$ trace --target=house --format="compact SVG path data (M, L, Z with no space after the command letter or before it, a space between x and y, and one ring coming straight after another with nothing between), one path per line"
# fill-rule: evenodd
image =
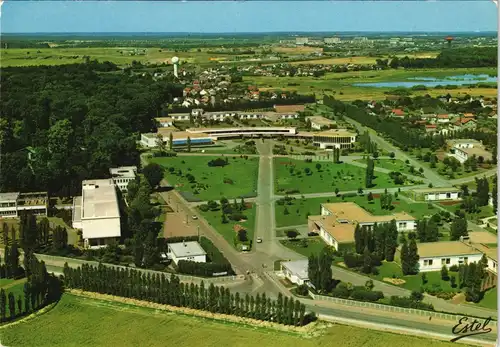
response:
M79 197L75 197L73 205L73 228L82 229L82 236L86 247L95 248L103 247L114 241L118 241L121 235L120 215L116 188L113 179L98 179L96 180L87 180L82 182L82 195Z
M405 116L405 112L403 110L399 109L392 109L391 114L391 116L403 117Z
M295 284L300 285L305 284L309 282L308 273L308 259L303 259L305 260L301 260L281 262L281 270L286 279Z
M154 119L156 120L156 121L159 125L159 127L172 127L173 125L173 118L169 117L159 117Z
M282 113L291 113L304 112L305 108L305 106L303 105L274 105L274 108L275 112Z
M449 148L471 148L475 147L482 146L482 143L480 141L472 139L454 139L450 140L447 140L446 143Z
M477 128L477 122L475 119L471 118L459 118L455 123L455 124L460 130L464 129L468 129L472 130Z
M183 260L185 261L189 261L205 263L206 261L206 254L207 254L197 241L191 241L187 242L169 243L168 246L167 256L177 265L179 261Z
M453 156L462 163L474 156L479 159L481 157L483 161L488 161L493 159L492 153L485 149L481 142L471 139L457 139L455 140L448 140L447 144L450 149L450 156Z
M475 262L479 262L484 254L472 246L461 241L444 241L440 242L431 242L419 243L417 244L419 257L419 272L438 271L442 269L443 265L447 267Z
M374 224L389 223L395 219L397 228L399 232L416 230L416 219L410 215L404 212L381 216L375 216L353 202L342 202L340 203L331 203L321 204L321 215L311 216L308 217L308 227L309 231L318 233L323 240L329 245L338 250L344 245L350 245L354 243L354 232L357 225L371 229Z
M436 118L437 119L437 123L444 124L449 123L450 121L450 116L447 114L438 114Z
M444 188L426 188L414 189L410 191L410 195L414 200L425 201L436 201L455 200L459 200L461 193L460 189L452 187Z
M125 167L111 168L110 173L115 184L122 192L127 192L128 182L135 180L137 172L137 166L123 166Z
M336 122L333 120L331 120L322 116L309 116L311 117L306 117L306 121L309 121L312 129L320 130L324 128L328 128L331 126L336 125Z
M48 200L48 196L47 192L34 192L30 193L10 192L8 193L0 193L0 218L18 218L20 213L29 212L34 214L47 216Z
M425 127L426 132L429 133L436 132L437 130L437 125L433 124L426 124Z
M475 115L471 113L464 113L462 116L462 118L472 119L475 118Z
M204 114L204 110L202 109L194 109L192 110L191 111L191 116L196 117L194 118L200 117Z

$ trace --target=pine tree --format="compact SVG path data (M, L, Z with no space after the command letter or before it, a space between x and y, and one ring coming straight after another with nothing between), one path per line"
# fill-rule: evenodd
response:
M408 249L408 255L410 270L410 274L417 274L418 272L419 259L418 250L415 237L411 237Z
M8 245L8 234L9 230L8 225L5 221L3 224L2 231L2 242L4 246Z
M468 235L467 226L467 220L464 218L455 218L451 224L450 230L450 234L451 240L459 240L461 236L466 236Z
M442 280L447 281L449 280L449 273L447 268L446 265L443 265L441 271L441 278Z
M439 229L437 224L432 220L430 220L427 224L427 228L425 233L427 242L434 242L438 241L439 237Z
M363 254L363 272L367 274L371 273L372 269L372 261L371 254L368 248L369 247L366 247Z
M170 132L169 137L169 150L172 151L173 149L173 134L174 133Z
M496 214L497 213L498 197L498 190L497 192L498 186L497 180L497 176L496 174L493 180L493 183L492 196L494 213Z
M311 254L308 259L308 276L312 285L314 286L316 290L320 290L320 275L319 262L317 257L315 254Z
M402 242L401 253L401 261L402 271L404 275L407 275L411 273L411 261L409 257L409 249L408 244L406 238L403 233L401 244Z
M9 307L10 319L12 320L15 318L16 314L16 301L13 292L9 292L8 297L8 303Z
M417 222L417 235L420 241L423 242L427 242L427 235L426 231L427 225L427 219L423 218L425 219L419 220Z
M386 246L385 245L387 234L387 229L386 224L378 225L377 223L373 226L374 240L375 244L374 249L374 251L381 260L385 260L385 250Z
M191 139L188 135L187 140L187 151L190 152L191 152Z
M363 252L364 248L364 234L362 228L359 224L356 224L354 235L355 245L356 253L360 254Z
M398 245L398 231L396 222L393 218L389 224L386 234L385 251L385 259L388 261L393 261L394 259L394 255Z
M7 300L6 296L5 291L2 287L0 290L0 318L2 322L5 322L6 320L6 310Z

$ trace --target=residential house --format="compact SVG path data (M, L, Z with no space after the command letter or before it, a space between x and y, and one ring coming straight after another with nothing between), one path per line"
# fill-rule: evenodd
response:
M438 242L426 242L417 244L419 259L419 272L437 271L441 270L444 264L448 268L451 266L471 263L480 261L483 255L484 254L476 249L476 248L461 241L442 241Z
M197 241L192 241L188 242L169 243L166 248L168 248L167 255L169 259L170 259L177 265L179 261L183 260L186 261L205 263L207 254Z
M477 128L477 122L475 119L471 118L459 118L455 123L458 129L462 130L466 129L471 130L473 130Z
M401 109L392 109L391 114L391 116L398 117L403 117L405 116L405 112Z
M436 118L437 119L437 123L444 124L448 123L450 122L450 118L449 114L438 114Z
M452 187L444 187L442 188L419 188L411 190L410 194L414 200L429 201L439 201L452 200L456 200L460 199L461 195L460 189Z
M425 131L428 133L433 133L437 131L437 125L435 124L426 124L425 127Z
M173 113L168 115L171 117L173 121L189 121L190 119L190 114L188 113Z
M173 121L174 121L172 117L157 117L159 118L155 118L156 122L158 123L159 127L172 127L173 125Z

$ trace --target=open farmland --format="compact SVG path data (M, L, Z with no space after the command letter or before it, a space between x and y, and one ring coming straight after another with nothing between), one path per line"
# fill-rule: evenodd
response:
M30 321L6 327L1 333L2 343L7 346L40 347L81 347L106 347L110 346L131 347L139 346L158 347L167 345L184 346L210 346L225 347L252 346L273 347L294 346L309 347L324 346L363 347L383 347L395 345L402 347L442 347L455 346L451 343L374 331L347 326L335 325L318 332L314 338L305 338L300 334L223 322L119 303L80 297L65 294L54 309ZM337 344L341 338L342 344ZM53 327L64 327L59 329Z

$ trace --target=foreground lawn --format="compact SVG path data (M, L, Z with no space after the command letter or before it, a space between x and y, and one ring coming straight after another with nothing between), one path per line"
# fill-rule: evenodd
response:
M286 247L289 248L297 253L301 254L307 257L313 254L319 254L323 249L323 248L327 246L325 242L319 237L312 237L307 239L299 240L281 240L280 243Z
M379 195L374 194L374 200L370 203L367 198L367 194L362 196L346 197L343 198L334 196L328 197L301 199L292 200L292 205L286 205L284 206L276 204L276 209L275 213L276 219L276 227L281 227L307 224L307 215L320 215L320 204L330 202L354 202L374 215L387 215L392 213L405 211L418 219L427 216L431 216L439 211L437 208L426 203L410 203L400 198L392 200L393 210L385 210L381 209ZM288 214L285 213L285 207L288 212Z
M196 156L153 158L151 161L159 164L165 167L165 177L169 183L179 190L182 195L189 201L197 201L218 200L224 197L228 198L247 197L256 196L256 191L258 168L258 158L252 157L245 159L238 156L226 156L220 158L228 158L228 165L221 167L209 167L208 162L218 157ZM195 183L190 183L187 177L189 173L194 177Z
M380 168L402 173L405 174L417 176L421 174L418 171L418 167L414 168L414 172L412 174L410 171L410 166L412 165L407 165L404 161L397 159L378 159L374 161L375 168ZM358 159L354 161L364 164L366 164L366 159Z
M274 167L275 187L276 193L281 193L289 191L297 191L304 194L308 193L333 192L337 188L341 191L355 191L359 188L365 189L365 168L359 167L345 163L335 164L331 162L313 162L309 163L304 161L285 158L274 158ZM382 188L397 187L387 173L375 172L376 177L373 181L374 186L370 188ZM319 170L315 165L320 164ZM305 170L310 170L308 174Z
M402 347L446 347L455 345L451 343L374 331L348 326L334 325L324 330L318 331L318 335L313 338L304 338L297 334L194 317L130 305L73 296L66 293L55 308L29 322L10 326L2 331L2 344L9 346L38 347L81 347L106 347L113 346L128 347L145 346L149 347L178 346L198 346L237 347L241 346L284 347L292 346L311 347L321 346L366 347L383 347L395 345ZM343 339L341 344L335 343L339 339Z
M483 298L477 305L487 308L492 309L496 309L497 307L497 300L498 296L497 289L496 287L489 289L485 294Z
M234 221L227 219L228 223L222 223L221 210L213 211L206 211L206 212L199 210L201 214L213 228L217 230L224 238L228 243L234 246L234 238L236 234L235 227L236 225L240 225L247 230L247 237L249 240L253 240L254 234L256 207L253 203L252 207L247 209L242 212L247 219L243 221Z

